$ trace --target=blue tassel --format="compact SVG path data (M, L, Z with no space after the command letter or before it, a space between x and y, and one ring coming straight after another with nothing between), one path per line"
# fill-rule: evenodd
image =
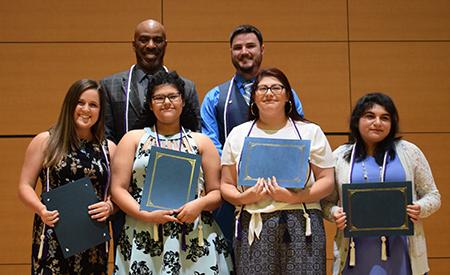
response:
M291 243L292 240L288 230L288 226L287 221L288 220L287 215L285 211L281 211L280 213L279 222L280 226L281 224L285 224L285 229L283 235L282 242L285 243Z
M180 226L182 227L182 231L181 242L182 250L185 251L187 250L186 237L186 226L187 225L183 224Z
M242 230L241 215L239 215L239 217L236 222L237 222L237 234L236 239L240 241L241 239L242 241Z
M163 243L163 226L164 225L160 224L158 226L158 237L160 242Z

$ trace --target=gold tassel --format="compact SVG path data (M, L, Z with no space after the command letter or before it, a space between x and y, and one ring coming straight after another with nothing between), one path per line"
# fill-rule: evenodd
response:
M153 238L155 242L158 242L159 241L158 228L158 224L153 224Z
M201 247L205 246L204 245L203 232L203 226L200 221L198 225L198 245Z
M386 244L386 238L387 237L383 236L381 238L382 243L381 246L381 260L383 261L387 261Z
M356 253L355 244L353 240L353 238L351 238L350 241L350 259L349 266L353 266L352 267L356 265Z
M305 217L306 221L305 236L311 236L311 221L308 213L305 211L303 215Z
M38 255L38 259L39 261L42 257L43 251L44 242L45 238L45 224L42 232L42 233L40 237L40 241L41 241L40 243Z

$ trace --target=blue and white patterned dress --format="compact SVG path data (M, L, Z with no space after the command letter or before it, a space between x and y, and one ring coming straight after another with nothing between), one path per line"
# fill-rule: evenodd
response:
M186 224L182 225L174 222L168 222L162 226L162 240L155 241L153 234L153 224L139 220L127 215L117 248L114 274L206 274L229 274L232 269L231 258L227 244L222 233L213 218L211 213L204 212L200 215L203 228L204 245L200 246L198 242L198 223ZM151 146L157 146L156 132L149 128L145 128L145 134L141 139L136 152L133 168L133 177L130 187L130 194L140 203L145 175L145 171L149 158ZM198 154L198 149L190 132L183 132L181 151ZM176 134L172 136L159 136L161 147L178 150L180 142L180 135ZM198 186L201 195L205 195L205 189L202 171L200 173ZM183 238L186 242L183 248Z

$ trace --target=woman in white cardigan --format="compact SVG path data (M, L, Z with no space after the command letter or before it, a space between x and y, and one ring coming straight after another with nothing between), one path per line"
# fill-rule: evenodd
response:
M381 93L371 93L360 98L353 110L350 121L351 139L350 143L341 146L334 151L335 162L336 190L328 197L321 202L326 217L337 224L333 269L333 274L424 274L429 271L426 248L425 237L422 224L422 219L427 217L439 209L440 205L440 195L437 189L428 163L424 155L417 146L398 137L399 120L396 108L391 98ZM407 213L414 224L414 236L392 236L388 238L387 247L389 258L381 259L382 240L378 237L372 237L344 238L343 230L346 226L346 214L341 207L342 183L364 184L366 182L412 181L413 204L407 206ZM354 254L349 252L354 249Z

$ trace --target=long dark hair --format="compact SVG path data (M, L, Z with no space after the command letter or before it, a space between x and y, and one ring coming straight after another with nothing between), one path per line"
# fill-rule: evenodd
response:
M387 151L391 160L395 158L395 154L394 145L395 141L400 139L402 137L397 137L399 130L399 116L395 105L392 99L388 96L382 93L375 92L367 94L359 99L353 109L350 120L350 129L351 133L349 143L356 143L357 145L355 149L355 160L358 161L363 160L367 155L367 149L364 141L361 136L359 129L359 121L366 111L370 109L375 105L380 105L388 112L391 118L391 127L390 131L384 140L376 144L374 155L377 164L382 165L385 152ZM350 161L350 151L345 157L347 161Z
M185 100L186 96L185 89L185 84L183 80L178 75L175 71L169 73L165 71L160 71L153 75L150 82L148 86L148 90L146 94L146 98L143 111L140 116L137 124L138 128L152 127L157 121L156 117L150 107L152 101L152 97L156 87L160 85L171 85L175 87L179 92L184 103L184 104L180 118L180 123L184 128L189 129L193 131L197 131L199 127L199 123L196 116L194 109L190 100Z
M254 101L255 95L256 90L260 81L265 77L273 77L280 81L284 87L286 93L288 97L288 101L285 106L285 114L294 120L299 121L306 121L298 112L294 100L292 91L291 86L286 76L282 71L277 68L268 68L266 69L262 69L258 74L252 87L250 102L249 115L249 120L255 120L259 119L259 111Z
M96 123L90 128L93 136L93 142L100 144L104 139L104 96L103 92L99 89L99 85L96 81L88 79L83 79L77 81L71 85L64 99L57 122L50 130L50 135L44 161L44 167L50 167L59 163L70 150L78 149L79 143L80 141L76 133L76 129L74 119L74 112L81 94L87 90L93 89L98 91L100 102L100 110L99 117Z

